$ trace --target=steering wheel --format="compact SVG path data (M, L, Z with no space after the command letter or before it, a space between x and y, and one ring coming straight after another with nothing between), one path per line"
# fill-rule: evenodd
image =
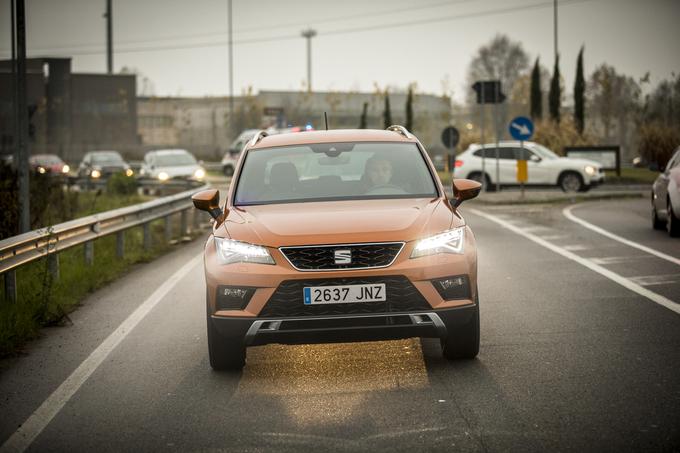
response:
M377 194L375 195L384 194L406 194L407 192L402 188L393 184L385 184L383 185L375 186L367 190L364 194Z

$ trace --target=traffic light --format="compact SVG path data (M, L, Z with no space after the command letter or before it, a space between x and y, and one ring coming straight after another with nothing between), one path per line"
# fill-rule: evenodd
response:
M505 102L506 97L501 88L501 82L498 80L492 80L490 81L478 81L471 87L475 90L477 97L477 104L495 104Z

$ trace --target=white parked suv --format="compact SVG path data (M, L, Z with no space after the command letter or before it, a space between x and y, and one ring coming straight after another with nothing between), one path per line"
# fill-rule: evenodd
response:
M564 192L586 191L604 181L604 173L600 163L584 159L561 157L542 145L532 142L523 142L524 147L520 147L520 141L503 141L499 143L498 160L496 158L496 143L487 144L484 148L478 144L473 144L456 158L454 174L456 178L472 179L482 182L484 173L488 190L494 190L498 174L501 186L517 185L517 160L523 156L527 162L528 178L527 185L548 186L559 186ZM482 156L484 156L484 171L482 171Z

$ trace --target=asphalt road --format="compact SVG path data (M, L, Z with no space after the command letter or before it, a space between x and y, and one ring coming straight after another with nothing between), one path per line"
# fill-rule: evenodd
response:
M391 342L292 346L270 345L248 349L248 364L240 374L214 373L208 366L202 267L198 261L111 351L56 412L27 449L31 451L391 451L680 451L680 314L660 303L680 303L680 265L597 233L564 217L563 206L486 207L472 204L462 210L477 236L480 260L481 351L476 361L450 363L441 358L437 341L415 339ZM166 279L202 251L202 241L197 240L150 264L142 265L112 285L90 296L72 316L73 326L47 329L43 338L29 345L26 355L0 363L0 443L4 443L137 307L164 286ZM575 216L672 257L680 258L680 241L651 229L645 199L578 204L572 211Z

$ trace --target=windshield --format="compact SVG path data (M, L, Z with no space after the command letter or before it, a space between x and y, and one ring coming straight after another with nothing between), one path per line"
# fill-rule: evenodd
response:
M540 157L547 159L559 159L559 156L549 149L539 144L534 144L532 148L536 153L540 155Z
M235 198L235 205L247 205L292 202L393 198L436 197L437 193L435 184L417 145L410 143L327 143L253 150L248 153L238 181Z
M171 154L164 154L156 155L153 159L153 164L160 167L169 166L178 166L195 165L197 162L193 155L186 153L175 153Z
M119 153L111 152L107 152L105 153L92 153L91 158L93 163L102 164L122 164L123 160Z

